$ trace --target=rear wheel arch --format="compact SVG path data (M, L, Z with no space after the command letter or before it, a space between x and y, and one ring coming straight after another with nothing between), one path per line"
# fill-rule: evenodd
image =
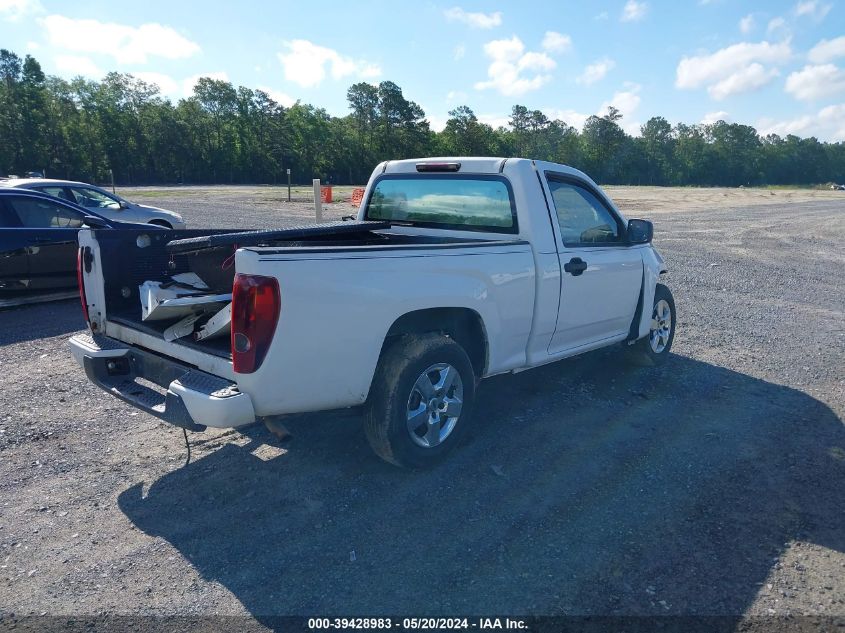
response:
M386 334L379 357L381 359L387 349L403 335L431 333L440 333L450 337L463 348L469 357L477 378L483 376L488 365L489 347L487 332L482 318L479 313L469 308L445 307L419 310L407 313L396 319Z

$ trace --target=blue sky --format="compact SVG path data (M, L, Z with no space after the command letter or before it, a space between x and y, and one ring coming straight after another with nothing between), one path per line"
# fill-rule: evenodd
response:
M339 2L161 2L0 0L0 46L36 57L50 75L100 77L108 71L130 72L157 84L173 101L188 94L198 75L225 78L237 85L263 88L286 106L298 99L342 116L347 113L346 90L353 82L391 80L424 109L435 129L441 129L451 108L468 104L484 122L505 125L512 105L519 103L580 127L585 117L615 105L623 112L623 125L633 134L651 115L691 123L721 119L754 125L760 131L845 141L845 18L842 7L832 0L749 2L727 0L568 2L373 1Z

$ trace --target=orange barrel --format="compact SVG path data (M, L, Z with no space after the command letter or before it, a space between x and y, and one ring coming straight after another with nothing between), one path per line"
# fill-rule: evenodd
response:
M321 203L332 203L333 199L332 194L332 186L321 186Z

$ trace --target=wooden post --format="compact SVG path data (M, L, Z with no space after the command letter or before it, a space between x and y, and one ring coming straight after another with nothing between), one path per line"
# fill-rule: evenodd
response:
M315 215L317 224L322 222L322 209L321 190L320 179L313 179L314 202L315 206Z

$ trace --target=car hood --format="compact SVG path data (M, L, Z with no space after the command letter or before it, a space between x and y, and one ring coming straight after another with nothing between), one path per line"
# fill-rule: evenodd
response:
M137 203L131 203L133 208L146 214L152 217L157 217L171 222L184 223L182 216L177 213L167 210Z

